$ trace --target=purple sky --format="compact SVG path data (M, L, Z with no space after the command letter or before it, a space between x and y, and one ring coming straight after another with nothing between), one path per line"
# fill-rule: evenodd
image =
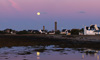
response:
M14 30L33 29L42 29L42 26L45 25L46 29L51 30L55 29L54 28L54 22L57 21L58 23L58 29L62 30L60 29L64 28L68 29L77 28L82 28L84 24L85 25L96 24L100 26L99 23L100 25L100 0L0 0L0 30L2 30L7 28L16 29ZM37 12L39 12L42 14L38 16L37 13Z

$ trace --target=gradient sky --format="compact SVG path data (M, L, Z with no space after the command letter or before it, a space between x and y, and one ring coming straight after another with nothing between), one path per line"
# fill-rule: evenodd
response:
M66 28L67 29L78 28L82 28L84 24L89 26L91 24L96 24L100 26L100 0L0 0L0 30L7 29L5 28L10 28L16 30L20 30L27 29L25 30L32 29L42 29L42 26L45 25L46 29L51 30L55 29L54 28L54 22L57 21L58 23L58 29ZM40 15L38 17L37 12L39 12L42 14Z

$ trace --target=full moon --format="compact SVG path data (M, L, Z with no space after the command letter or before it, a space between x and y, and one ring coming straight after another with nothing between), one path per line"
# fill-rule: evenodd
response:
M37 12L37 15L40 15L40 12Z

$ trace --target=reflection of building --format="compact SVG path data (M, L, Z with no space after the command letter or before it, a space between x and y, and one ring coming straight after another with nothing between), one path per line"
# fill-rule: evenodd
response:
M97 55L97 60L99 60L99 55Z
M84 54L82 54L82 59L84 59Z
M100 34L100 31L99 26L98 28L96 24L94 25L90 25L90 27L85 26L84 31L84 35L95 35Z
M95 58L97 55L97 53L94 53Z

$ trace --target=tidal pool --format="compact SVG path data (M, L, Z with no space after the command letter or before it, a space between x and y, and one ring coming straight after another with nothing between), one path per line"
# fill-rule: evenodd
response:
M99 60L100 52L99 50L97 50L86 48L63 48L58 46L52 45L48 45L50 46L21 46L15 47L17 46L11 47L4 47L0 48L0 60Z

